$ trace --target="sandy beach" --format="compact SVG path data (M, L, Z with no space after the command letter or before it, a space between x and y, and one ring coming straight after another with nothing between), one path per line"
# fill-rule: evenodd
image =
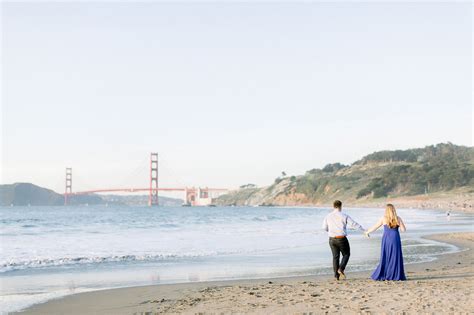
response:
M77 294L31 307L20 314L144 314L179 313L192 314L209 313L270 313L275 314L368 313L455 313L470 314L474 313L474 233L456 233L430 236L431 239L450 243L464 249L454 254L441 255L434 262L406 265L407 282L376 282L368 279L370 272L362 272L348 275L348 280L338 282L328 276L314 277L310 276L287 278L194 283L137 287L107 290Z

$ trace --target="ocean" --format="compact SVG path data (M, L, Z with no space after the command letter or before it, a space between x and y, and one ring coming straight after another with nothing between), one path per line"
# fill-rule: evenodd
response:
M110 288L144 285L200 281L326 274L331 274L331 255L326 234L321 228L322 220L331 209L303 207L159 207L91 206L71 207L0 207L0 240L1 244L0 267L0 309L4 312L16 311L37 303L74 293ZM449 221L444 212L431 210L399 209L399 215L404 219L408 231L402 235L405 263L418 263L435 259L437 255L459 250L451 245L423 239L427 234L472 230L473 215L453 213ZM368 239L357 231L351 231L349 236L351 244L351 258L346 272L375 269L380 251L381 230ZM344 211L368 229L384 214L382 209L344 209Z

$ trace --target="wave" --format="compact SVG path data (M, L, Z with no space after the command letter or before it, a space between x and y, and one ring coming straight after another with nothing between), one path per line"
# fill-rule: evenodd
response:
M31 218L23 218L21 219L1 219L0 222L2 224L21 223L24 222L38 222L42 221L41 219Z
M182 225L171 223L164 223L159 225L160 227L169 228L177 228L181 226Z
M8 261L0 261L0 273L29 269L36 269L58 267L73 267L79 265L89 265L96 264L119 263L144 262L158 262L173 261L187 259L194 259L224 255L249 254L271 252L286 249L307 247L307 245L298 245L282 246L281 245L271 248L238 249L234 250L191 252L185 253L162 253L158 254L128 255L119 255L99 256L85 257L87 256L78 257L44 258L39 259L23 260L16 261L12 260Z
M215 252L210 252L208 253L200 253L178 254L171 253L167 254L143 255L116 255L106 256L84 257L65 257L53 259L46 258L20 261L12 261L2 262L0 265L0 273L4 273L10 271L21 270L33 268L61 267L66 266L93 264L113 263L120 262L135 262L160 261L176 259L197 258L219 254Z
M260 216L252 218L253 221L265 222L270 221L282 220L282 218L276 216L268 215L262 215L264 216Z

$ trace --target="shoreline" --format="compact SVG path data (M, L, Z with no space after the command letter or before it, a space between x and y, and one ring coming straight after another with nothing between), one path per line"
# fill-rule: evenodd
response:
M409 199L404 199L400 200L396 199L387 199L385 200L376 200L372 202L351 203L350 201L343 204L343 209L374 208L384 209L387 203L392 203L397 209L412 210L423 210L421 211L430 210L446 212L447 211L464 214L468 213L469 214L474 213L474 201L471 199L469 204L465 203L461 204L454 202L450 204L443 202L436 202L431 199L426 199L426 201L416 201ZM332 209L333 205L328 203L316 204L309 204L301 203L303 204L279 205L273 205L270 207L284 207L289 208L296 207L309 208L313 207L318 208L327 208Z
M461 213L474 213L474 196L472 193L460 194L460 196L455 197L447 195L446 196L440 195L420 195L408 197L399 197L387 198L357 203L357 202L347 204L352 207L375 208L384 208L387 203L393 203L397 208L404 209L449 211Z
M393 203L396 208L405 209L449 211L461 213L474 213L474 190L470 189L458 189L454 191L440 192L409 196L392 196L375 199L366 199L342 198L343 204L343 208L384 208L387 203ZM332 201L314 202L304 201L287 200L283 202L278 202L270 205L277 207L317 207L332 208ZM223 204L220 206L230 206L230 204ZM254 206L253 204L243 205L244 206Z
M35 305L15 314L127 314L151 312L156 313L191 313L211 311L228 313L235 312L254 313L281 312L303 312L307 310L337 312L377 312L377 303L385 298L371 300L367 298L375 289L381 296L388 293L381 289L389 287L406 292L405 286L415 290L433 292L433 288L446 286L441 297L436 294L428 294L426 300L452 300L458 302L448 303L434 301L424 304L415 303L407 304L405 311L422 312L467 312L474 308L473 290L474 284L474 263L472 258L474 254L474 232L468 232L445 234L431 234L423 238L450 244L460 248L457 252L437 255L435 260L425 263L406 264L405 268L408 282L377 282L368 279L371 271L362 271L348 274L348 280L335 282L331 275L305 276L274 278L232 280L153 285L110 289L74 294ZM349 289L352 296L348 304L340 303L335 299L329 302L333 287ZM464 274L459 281L467 290L468 303L465 292L454 292L447 297L446 290L450 288L456 289L459 274ZM367 302L360 303L360 299Z

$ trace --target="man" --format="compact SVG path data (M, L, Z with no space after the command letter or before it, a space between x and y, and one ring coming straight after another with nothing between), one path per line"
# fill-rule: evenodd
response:
M346 278L344 271L350 256L350 246L347 237L347 226L354 229L358 229L365 232L365 229L346 214L342 212L342 202L338 200L333 202L334 210L326 216L323 222L323 229L328 232L329 238L329 243L333 257L333 267L336 280L342 279ZM342 259L339 263L340 253L342 253Z

